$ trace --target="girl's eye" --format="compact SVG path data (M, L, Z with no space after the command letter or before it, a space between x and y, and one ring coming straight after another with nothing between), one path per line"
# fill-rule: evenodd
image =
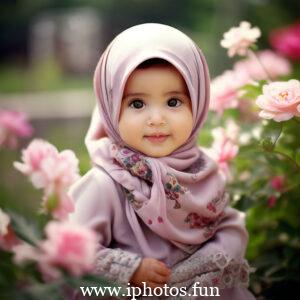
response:
M168 106L173 107L177 107L181 105L182 103L182 101L178 99L174 98L172 98L168 100Z
M144 105L143 101L141 100L133 100L130 104L129 106L136 109L141 109Z

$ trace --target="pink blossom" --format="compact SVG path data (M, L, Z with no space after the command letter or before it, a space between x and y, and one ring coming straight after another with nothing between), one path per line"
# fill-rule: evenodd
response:
M80 276L93 271L96 256L97 244L97 238L95 232L78 224L65 222L63 223L52 221L47 224L45 231L46 231L47 239L42 242L40 247L43 254L39 262L41 270L50 276L54 275L55 278L58 275L56 269L58 267L64 268L74 276Z
M68 217L69 213L73 212L74 210L74 204L73 200L69 197L67 193L68 189L66 187L65 189L61 188L62 189L53 190L55 191L46 190L45 194L43 197L43 211L47 212L49 211L55 219L62 220L66 220Z
M58 155L58 151L54 146L47 142L39 139L34 139L25 150L22 150L22 159L23 163L17 162L14 163L15 168L24 174L30 177L31 182L33 183L34 187L39 188L43 188L50 184L46 173L43 171L42 166L45 162L45 161L53 158L54 160Z
M224 33L223 38L221 42L221 46L228 49L228 53L229 57L231 57L237 54L240 55L246 55L248 48L253 44L254 44L261 34L260 29L256 27L252 28L251 29L251 24L248 22L244 21L240 23L239 27L232 27L228 32Z
M269 119L273 119L278 122L289 120L295 116L300 116L300 81L293 79L286 82L274 82L263 86L263 94L258 97L255 103L262 109L258 115L262 118Z
M57 149L54 146L47 142L42 140L33 140L27 148L22 151L22 159L23 163L15 162L14 165L17 169L29 177L35 188L44 188L43 207L43 212L51 212L54 218L60 219L64 219L67 217L68 213L73 211L74 206L72 201L67 194L68 187L79 178L78 160L75 155L71 150L65 150L59 153Z
M47 179L49 183L52 183L59 186L70 186L74 181L78 179L78 160L75 155L73 151L69 150L65 150L54 156L49 156L44 159L41 164L40 169Z
M281 56L270 50L266 50L257 53L257 57L259 61L253 57L248 58L235 63L234 67L234 71L235 71L239 74L245 74L242 76L251 78L254 80L264 80L268 79L268 75L271 79L275 79L281 76L288 75L291 71L291 65L288 60Z
M1 208L0 209L0 236L2 236L6 234L7 234L8 230L8 226L10 222L10 218L6 213L5 214Z
M270 42L272 46L282 54L286 56L291 59L300 60L300 22L299 22L287 27L275 30L276 31L271 32L270 37Z
M234 159L237 154L239 150L238 141L239 128L233 121L227 122L227 129L221 127L215 128L212 133L214 140L211 148L209 152L219 165L220 168L223 172L228 180L232 179L229 167L229 163Z
M30 137L33 133L33 127L29 123L25 114L22 112L6 110L0 110L0 146L3 145L9 148L13 149L17 147L18 143L18 137Z
M280 192L280 190L281 192L284 186L284 176L277 175L279 176L275 176L271 178L270 183L273 189Z
M27 148L22 151L22 157L23 163L15 162L14 165L17 169L26 175L29 176L33 184L37 188L48 188L54 186L69 186L79 177L78 172L78 160L75 155L71 150L64 150L60 154L54 146L47 142L42 140L33 140Z
M0 207L0 249L2 249L6 251L11 251L12 248L19 243L19 241L14 232L10 224L10 218Z
M13 250L14 255L13 259L16 264L21 265L27 262L33 261L37 261L40 259L41 255L39 249L33 246L28 244L28 243L23 242L13 247L12 252Z
M268 197L267 202L268 207L271 208L275 206L277 202L277 199L275 195L272 195Z
M237 108L239 105L239 99L243 93L239 89L249 82L249 78L247 74L244 73L240 74L236 72L227 70L221 75L213 79L211 83L211 96L210 109L217 112L220 116L224 110L231 108Z

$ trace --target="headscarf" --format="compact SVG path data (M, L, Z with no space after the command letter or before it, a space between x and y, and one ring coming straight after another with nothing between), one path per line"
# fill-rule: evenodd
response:
M224 216L224 210L228 202L228 198L224 190L225 181L218 171L217 164L202 151L197 145L197 137L200 129L206 119L209 105L209 76L208 69L204 56L199 48L190 38L180 31L167 25L149 23L135 26L124 31L115 38L103 53L96 68L94 76L94 89L98 102L98 107L94 111L91 124L86 137L86 144L93 163L104 169L116 182L120 184L132 208L131 212L127 213L127 217L135 231L141 231L136 216L157 234L187 252L193 252L195 248L213 236L220 222ZM131 73L143 62L152 58L159 58L167 61L177 69L185 80L189 93L192 105L193 125L191 135L185 143L166 157L149 157L125 144L121 139L118 129L118 123L123 92L127 80Z

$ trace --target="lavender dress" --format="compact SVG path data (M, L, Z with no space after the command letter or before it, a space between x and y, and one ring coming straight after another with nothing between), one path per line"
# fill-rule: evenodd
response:
M144 257L152 257L165 263L171 268L172 272L168 287L185 287L187 294L193 294L193 285L198 282L198 286L219 287L220 297L206 297L210 299L252 300L256 298L247 290L250 269L246 261L243 257L246 248L248 237L244 224L244 214L230 207L226 208L226 215L214 236L198 248L194 253L190 255L178 248L173 244L163 239L151 230L136 216L136 225L128 221L135 212L129 203L120 185L115 182L101 167L95 166L71 187L70 194L75 202L75 212L70 215L70 219L95 230L99 236L99 246L98 257L95 267L95 272L101 276L121 286L127 287L128 282ZM207 299L203 296L193 297L185 296L182 299ZM161 299L181 299L180 297L161 297ZM145 299L155 299L155 297L145 297ZM238 245L234 250L231 245Z

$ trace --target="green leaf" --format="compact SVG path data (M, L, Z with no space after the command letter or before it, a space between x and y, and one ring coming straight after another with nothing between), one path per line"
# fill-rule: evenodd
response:
M30 222L22 216L18 215L17 213L10 211L7 212L9 213L11 220L11 224L17 236L28 243L34 246L38 245L39 241L42 237L42 233L38 230L37 225L32 222Z
M266 81L259 81L258 80L257 85L251 84L244 85L243 87L239 89L239 90L243 92L242 97L240 98L252 100L256 100L257 97L262 94L262 87L265 83L266 85Z
M272 152L274 149L274 142L271 137L265 137L267 138L262 138L264 139L259 142L260 146L264 151L268 152Z
M263 127L263 132L262 134L263 138L260 143L260 145L264 150L268 152L272 152L276 146L276 144L282 132L282 123L275 122L273 121L268 121L270 122L266 122Z
M54 209L58 207L59 201L58 196L54 193L52 194L51 194L48 198L46 202L46 208L48 212L52 212Z

